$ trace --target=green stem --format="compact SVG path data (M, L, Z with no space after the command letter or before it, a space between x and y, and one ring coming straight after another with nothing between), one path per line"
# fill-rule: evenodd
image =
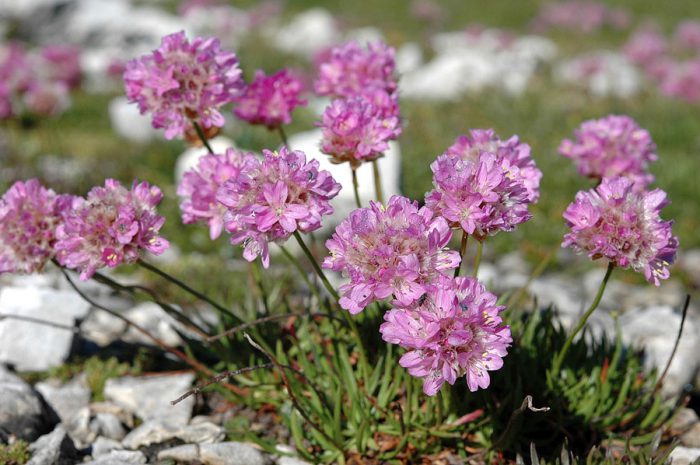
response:
M278 128L278 132L282 141L284 146L288 149L291 150L290 146L289 145L287 136L285 131L281 125Z
M602 282L592 304L579 321L575 328L566 340L564 345L555 359L553 366L552 373L553 376L558 376L562 363L574 339L584 327L588 319L600 303L607 284L614 268L614 262L609 262L607 270Z
M161 270L155 266L139 258L136 262L144 268L154 273L179 287L202 301L206 302L216 309L234 319L235 322L242 323L242 321L230 310L198 291L176 278Z
M373 174L375 190L375 194L378 202L384 204L383 191L381 177L377 158L372 161Z
M472 276L477 279L477 276L481 261L483 252L483 248L484 242L482 241L478 241L477 248L476 256L475 258Z
M315 258L307 247L298 231L294 231L294 236L305 254L310 262L316 273L321 280L329 294L337 301L341 300L337 292L330 283Z
M463 231L459 253L460 255L460 261L458 266L454 272L454 278L458 277L459 275L468 244L468 239L469 235L464 229Z
M353 189L355 200L357 207L358 208L362 208L362 206L359 195L359 186L358 182L357 175L355 168L351 167L352 177Z
M340 296L330 283L316 260L304 242L298 231L294 231L294 236L310 262L316 273L321 280L329 294L334 298L336 302L339 302ZM342 311L341 313L350 327L351 331L355 337L358 350L360 368L364 375L368 377L369 371L368 364L363 342L355 320L351 317L347 311Z
M279 244L279 247L285 256L292 264L297 270L309 289L317 300L320 305L323 301L316 287L312 284L305 271L301 264L294 255L293 255L283 246Z
M199 138L210 154L214 154L214 152L207 139L202 129L198 123L194 121L192 121L193 126Z

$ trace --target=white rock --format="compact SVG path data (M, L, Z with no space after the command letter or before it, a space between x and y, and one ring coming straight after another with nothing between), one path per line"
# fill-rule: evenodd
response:
M66 423L70 421L72 417L76 415L80 409L88 406L91 395L90 390L77 381L72 381L63 385L55 380L49 380L36 383L34 387L44 398L51 407L55 410L62 422Z
M419 68L423 63L423 53L420 45L414 42L410 42L403 44L397 49L395 58L397 71L401 75L411 72Z
M108 111L113 130L121 137L132 142L141 143L146 143L152 140L156 140L163 137L160 131L152 127L152 119L150 115L140 113L137 105L133 103L129 103L126 97L116 97L109 102Z
M108 413L98 413L90 423L90 430L98 435L102 435L104 438L117 441L121 441L127 433L118 417L116 415Z
M158 460L165 460L169 459L181 462L200 462L206 465L267 465L269 462L261 452L253 447L247 444L235 442L225 442L216 444L191 444L183 445L164 450L158 453Z
M91 461L82 463L82 465L142 465L147 463L147 460L143 453L137 451L113 450L108 453L100 456Z
M645 362L648 368L656 368L660 373L665 367L670 357L680 325L681 319L680 312L669 306L652 306L628 311L620 319L620 324L623 331L623 340L627 343L645 349ZM696 316L689 314L686 319L683 333L676 353L663 384L663 391L667 394L677 395L687 384L693 382L700 366L700 360L697 355L700 351L700 322Z
M672 465L689 465L699 458L700 458L700 448L692 448L686 447L678 446L671 452L670 457L672 460Z
M171 401L177 398L189 389L194 379L194 375L189 373L140 377L127 376L118 378L108 379L105 385L104 392L104 397L144 420L159 419L177 425L185 424L189 421L194 404L195 398L191 396L176 405L171 405Z
M310 57L316 53L339 42L341 37L338 31L338 27L333 16L328 10L319 7L310 9L297 15L289 24L281 27L271 27L268 32L271 37L272 42L278 49L288 53L292 53Z
M5 434L9 434L28 441L32 441L41 435L50 431L59 420L52 412L47 411L41 398L32 388L29 384L0 365L0 430Z
M43 371L63 363L69 355L74 339L74 332L69 329L59 328L37 323L7 318L0 321L0 362L13 364L18 371ZM35 287L17 287L10 286L0 289L0 314L7 314L33 318L73 328L77 319L83 318L89 310L89 305L74 292Z
M75 448L74 444L68 436L63 426L59 424L52 432L41 437L29 446L29 450L32 455L31 459L27 462L27 465L46 465L66 463L75 463L80 455Z
M98 309L90 313L88 317L84 320L80 326L81 332L86 338L94 342L99 346L104 347L119 339L127 329L127 323L121 319Z
M224 430L219 426L209 422L202 422L195 424L186 425L178 424L161 419L152 419L144 423L127 434L121 442L126 448L135 449L165 442L172 439L178 439L187 443L195 443L200 445L214 443L222 440L225 436Z
M114 450L122 450L123 448L120 442L100 436L98 436L91 446L92 447L91 454L93 458L97 458L108 454Z
M196 167L200 158L208 154L208 150L204 147L190 147L181 154L178 157L175 164L175 178L177 185L181 181L183 174L187 171ZM209 143L215 153L224 153L227 148L235 148L235 143L230 139L224 136L219 136L208 141Z
M159 305L152 302L142 302L131 309L123 313L128 320L144 328L147 332L166 343L167 345L176 347L182 344L182 338L174 329L177 325L175 320L162 309ZM126 342L133 342L154 345L154 342L139 331L130 326L121 338Z
M612 52L596 52L560 62L554 70L554 78L561 83L578 85L584 88L593 95L601 97L612 96L626 98L636 95L641 89L641 78L637 70L624 55Z
M277 465L311 465L310 463L298 458L294 457L282 456L277 461Z
M343 186L342 191L330 202L335 210L333 215L324 218L322 231L330 232L353 210L357 208L354 199L351 170L348 164L334 164L330 162L330 157L320 152L321 130L314 130L295 134L289 137L289 145L295 150L305 151L308 160L313 158L319 161L320 168L331 172L333 178ZM392 195L401 195L399 186L401 165L400 156L400 149L398 143L391 141L389 149L384 156L378 160L385 203ZM370 200L376 200L371 163L364 163L357 169L357 175L359 182L359 195L363 206L368 206Z

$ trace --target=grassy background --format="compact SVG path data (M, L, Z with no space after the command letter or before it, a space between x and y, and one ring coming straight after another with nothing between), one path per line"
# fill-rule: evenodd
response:
M700 247L700 197L696 185L700 162L700 107L668 99L658 94L651 84L641 95L626 100L593 98L580 90L551 85L550 70L542 69L522 96L514 97L489 89L446 103L401 102L406 125L400 140L403 157L402 184L406 195L419 200L431 186L430 163L459 135L471 128L493 127L503 139L515 133L531 145L534 158L544 173L541 201L532 210L535 218L512 234L500 234L491 241L492 249L500 252L520 247L534 260L558 244L565 229L561 214L578 189L591 187L589 182L577 176L573 164L556 153L559 142L584 120L614 113L628 114L649 130L658 146L660 160L650 168L656 177L656 185L669 193L672 203L664 212L664 217L676 219L675 231L683 248ZM184 251L221 251L219 257L230 255L225 239L211 245L204 227L184 227L180 224L172 173L175 159L185 146L181 141L161 141L141 146L121 140L111 130L106 107L112 95L76 94L70 110L58 118L40 121L28 129L15 124L6 125L3 132L6 136L0 181L4 189L16 179L39 175L55 189L84 194L90 186L101 183L105 177L114 177L128 184L134 178L145 179L160 186L167 195L160 210L168 217L163 233ZM346 27L374 26L381 29L390 44L397 46L407 41L416 41L425 45L434 26L429 26L410 16L410 2L402 0L365 2L294 0L286 4L284 16L289 17L312 6L321 5L334 12ZM449 13L439 30L452 31L476 23L505 28L524 34L543 2L530 0L482 2L475 0L446 0L441 2ZM626 8L633 14L633 26L647 18L655 18L668 34L678 21L691 17L700 18L700 2L689 0L618 0L605 3ZM558 43L562 57L603 48L619 49L630 32L605 29L593 35L556 31L548 35ZM261 38L253 37L238 52L246 75L250 76L257 67L272 71L286 65L304 66L298 58L286 57L273 50ZM227 130L241 148L255 149L276 146L279 138L263 130L234 123ZM310 129L314 119L309 110L298 110L288 133ZM57 166L72 173L68 178L56 174ZM255 2L236 2L243 7Z

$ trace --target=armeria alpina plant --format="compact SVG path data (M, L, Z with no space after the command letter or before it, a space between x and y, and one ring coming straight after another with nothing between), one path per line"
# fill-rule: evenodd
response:
M178 190L183 223L207 223L212 241L225 230L248 262L260 261L275 278L286 272L271 256L274 242L294 266L293 279L304 279L304 286L264 278L258 264L250 265L252 287L237 305L223 304L144 260L141 252L163 253L170 244L159 234L165 220L156 210L164 194L149 182L134 183L130 190L110 178L83 198L57 195L34 180L16 184L0 201L0 271L35 272L51 259L86 300L130 324L205 379L189 396L218 381L231 380L215 387L241 406L272 408L287 427L299 455L318 463L410 463L443 459L445 453L486 464L515 459L519 453L557 455L567 440L576 455L586 455L604 439L625 437L644 445L666 424L671 410L661 401L656 378L644 374L639 356L624 349L619 336L615 344L577 338L599 303L614 267L642 271L651 284L667 278L678 244L669 222L659 219L666 195L660 190L646 191L648 163L656 157L649 135L621 116L622 129L607 121L590 154L589 130L577 134L582 144L564 143L565 151L595 167L581 173L600 180L599 187L579 194L563 215L571 229L562 244L608 262L608 271L592 304L570 334L563 330L549 310L519 313L518 300L495 296L477 277L483 242L496 233L511 231L532 217L530 206L539 200L542 174L530 155L530 147L516 136L503 141L491 130L473 130L459 138L432 164L433 188L420 203L399 195L382 202L380 184L376 184L377 200L361 204L344 219L326 242L327 254L309 246L301 235L319 231L341 187L317 161L288 145L282 129L299 103L298 84L283 73L257 77L245 91L235 54L221 50L215 38L188 39L181 32L166 37L154 53L130 63L124 76L128 97L153 116L153 126L166 129L166 138L195 133L209 150L183 178ZM315 93L334 98L322 117L322 150L354 171L360 162L375 161L401 133L397 77L392 48L372 43L365 50L352 42L335 48L320 66ZM108 307L92 300L73 280L73 270L114 290L150 298L185 326L183 347L172 347ZM208 147L209 130L224 127L222 107L231 102L241 120L279 130L284 146L257 154L231 149L215 154ZM122 284L99 269L135 263L216 310L222 318L210 326L148 287ZM479 241L472 276L459 278L470 236ZM293 235L321 284L309 276L308 267L282 246ZM276 444L244 427L230 429L277 454ZM449 249L452 229L463 231L459 251ZM344 282L336 289L323 269L341 273Z

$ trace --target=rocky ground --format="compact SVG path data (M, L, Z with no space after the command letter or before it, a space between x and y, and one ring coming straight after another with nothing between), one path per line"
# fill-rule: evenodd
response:
M26 376L27 372L54 371L77 357L82 359L110 350L137 352L136 347L148 348L151 342L119 320L85 303L56 274L49 271L43 275L3 277L0 293L0 353L0 372L0 441L22 439L30 443L31 464L85 463L98 464L191 463L218 464L284 464L303 463L287 454L294 454L286 432L277 424L275 418L229 405L214 396L204 401L193 395L173 407L170 403L193 386L196 377L191 372L171 371L118 376L107 379L100 393L96 393L90 370L56 378ZM625 342L644 348L649 368L663 369L669 358L681 320L680 308L685 296L680 282L671 280L659 288L629 285L613 279L599 310L590 321L595 337L610 337L614 331L614 318L618 317ZM571 324L595 292L603 270L593 270L579 280L562 273L545 274L531 282L528 298L536 298L539 306L556 305L564 324ZM697 395L700 344L700 309L697 302L692 302L683 333L664 388L669 397L685 391ZM169 344L178 345L180 341L175 324L158 306L144 303L134 306L129 301L110 295L99 286L87 283L82 287L89 295L142 325ZM517 255L508 255L492 263L483 263L479 277L498 291L518 288L526 282L531 268ZM226 441L225 423L235 416L248 417L253 430L266 431L279 439L279 456L273 456L259 450L255 445ZM682 464L700 456L700 421L696 412L688 407L679 414L674 429L682 444L674 453L676 463ZM683 275L700 278L700 250L686 252L679 267ZM50 321L53 326L37 323L26 318ZM157 364L167 369L169 361L165 358ZM25 380L42 379L33 385Z

